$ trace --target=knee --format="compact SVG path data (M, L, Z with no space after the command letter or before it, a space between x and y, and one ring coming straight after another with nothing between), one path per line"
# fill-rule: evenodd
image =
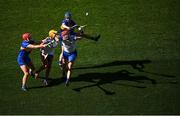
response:
M24 74L27 78L28 76L29 78L30 74L29 72L25 72Z
M71 71L72 69L72 67L68 67L68 70Z
M72 68L72 64L69 64L68 66L68 70L70 70L71 72Z

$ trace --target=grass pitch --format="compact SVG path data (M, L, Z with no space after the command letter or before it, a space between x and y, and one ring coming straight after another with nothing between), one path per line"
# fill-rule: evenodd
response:
M179 73L180 65L180 36L180 19L179 8L180 2L177 0L127 0L82 0L60 0L0 0L0 37L1 41L0 50L0 83L0 114L180 114L179 108L180 104L179 98L180 96L180 71ZM52 83L50 87L43 87L41 82L29 77L28 85L31 91L26 92L20 91L22 73L16 61L21 41L21 34L25 32L31 32L34 40L40 40L47 36L49 29L59 29L60 25L60 21L64 18L65 11L71 11L77 24L87 24L86 32L90 34L101 34L101 38L98 42L94 42L87 40L78 41L78 57L75 64L70 86L67 88L61 80L61 73L57 63L60 52L60 47L56 49L55 56L50 77ZM33 50L31 54L31 58L37 68L40 62L39 50ZM88 17L84 14L88 12ZM41 73L42 78L45 73Z

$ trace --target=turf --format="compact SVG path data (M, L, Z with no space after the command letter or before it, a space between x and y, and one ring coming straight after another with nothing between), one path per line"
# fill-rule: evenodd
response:
M180 52L180 25L179 0L101 0L60 0L0 0L0 37L1 41L0 50L0 103L0 114L62 114L180 114L180 78ZM60 46L56 51L50 76L51 80L51 87L44 87L40 81L29 78L28 84L30 91L26 92L20 91L22 73L16 61L21 41L21 34L25 32L31 32L34 40L40 40L47 36L49 29L59 29L60 23L66 11L71 11L77 24L87 24L86 32L93 35L101 34L101 39L97 42L86 40L82 40L78 42L78 56L74 68L70 86L67 88L61 80L61 73L58 64L58 59L60 52ZM37 68L40 63L39 50L34 50L31 54L31 58ZM42 78L45 73L41 73ZM84 15L88 12L88 16Z

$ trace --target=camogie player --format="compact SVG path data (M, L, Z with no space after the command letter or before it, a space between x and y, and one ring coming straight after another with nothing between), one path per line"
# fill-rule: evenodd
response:
M71 18L72 16L70 12L66 12L64 16L66 17L64 18L66 19L62 20L60 28L61 28L61 32L63 32L65 30L69 30L69 31L71 35L75 35L74 28L72 27L76 27L76 25L75 20L74 22Z
M48 82L49 75L51 68L52 63L54 55L55 48L54 50L54 48L58 45L59 39L59 37L57 35L57 31L53 30L50 30L49 32L49 36L43 40L42 39L42 43L47 44L49 45L44 48L41 48L40 51L40 53L42 64L38 70L37 70L35 74L35 78L38 78L39 74L42 70L45 70L45 79L43 81L44 85L47 86L49 85L49 80Z
M71 35L75 35L80 36L84 38L96 41L98 41L98 40L100 37L100 35L94 36L94 37L84 33L83 31L79 31L76 33L75 34L74 29L80 27L75 23L76 22L72 20L72 14L70 12L66 12L65 14L65 18L61 23L61 27L60 25L61 31L61 33L66 30L68 30L70 34Z
M71 34L73 35L71 35L69 31L63 31L61 35L62 35L62 39L63 53L62 64L63 62L62 66L63 74L66 74L66 81L65 83L67 87L69 85L69 81L72 73L72 68L75 60L77 56L76 45L76 40L81 39L81 37Z
M26 87L27 80L30 75L30 73L33 73L35 69L33 64L29 56L30 52L31 54L32 49L39 48L43 48L47 46L45 44L35 45L35 43L32 39L30 33L24 33L22 36L23 41L22 41L20 49L18 56L17 61L20 67L24 74L24 75L22 79L22 88L20 88L24 91L27 91L27 85Z
M70 12L66 12L64 16L65 16L65 18L61 23L60 29L61 27L61 32L60 36L62 39L62 33L65 31L69 31L70 36L71 35L78 36L82 38L90 39L91 40L98 41L98 40L100 37L100 35L94 37L84 33L84 31L78 29L77 33L76 31L75 33L74 30L75 28L79 28L81 26L77 26L75 22L75 21L72 20L72 14ZM64 49L62 45L61 49L61 53L59 57L59 65L62 66L63 50Z

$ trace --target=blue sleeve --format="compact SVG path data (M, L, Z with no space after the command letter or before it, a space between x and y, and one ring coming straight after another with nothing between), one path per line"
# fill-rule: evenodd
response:
M25 41L23 41L21 45L23 48L27 48L27 47L29 44L29 42Z
M61 24L65 23L63 24L67 25L67 21L66 20L62 20Z

